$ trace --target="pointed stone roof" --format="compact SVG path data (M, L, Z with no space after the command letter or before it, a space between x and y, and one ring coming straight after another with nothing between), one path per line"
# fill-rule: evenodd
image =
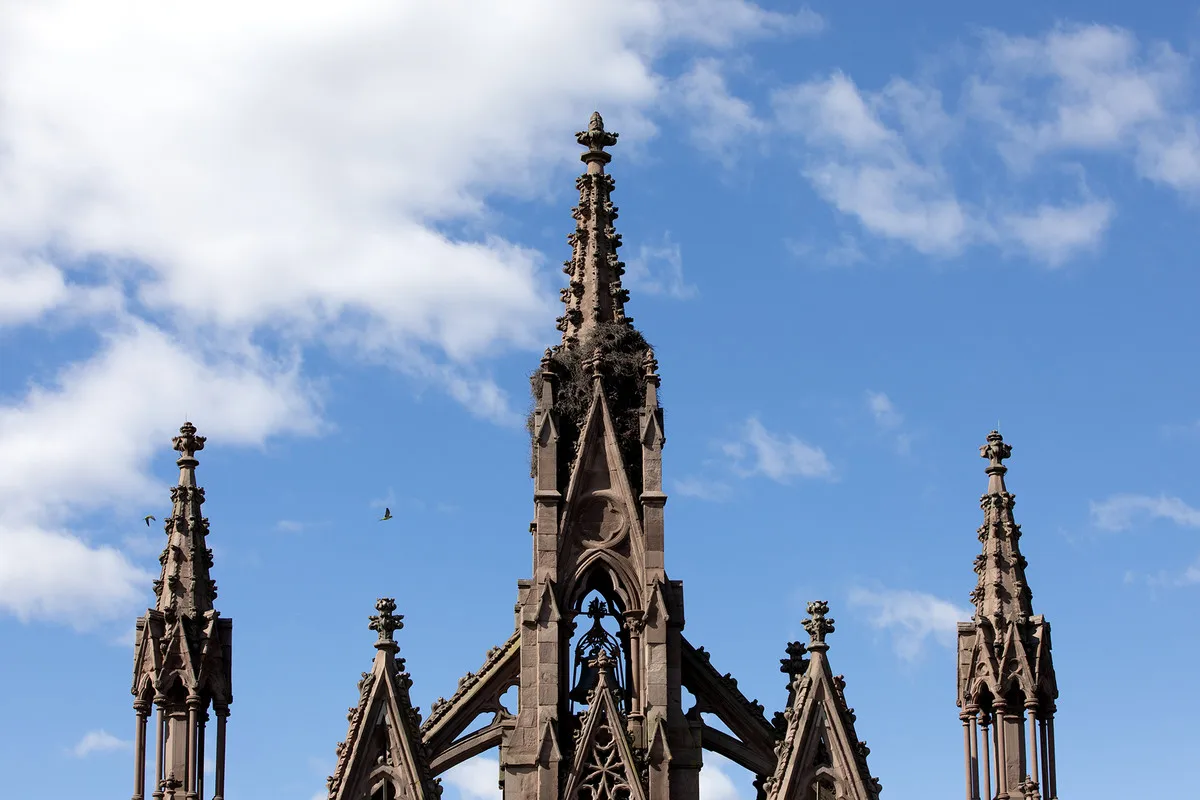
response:
M833 676L827 657L826 635L834 631L834 620L827 617L828 603L816 600L807 606L810 617L803 622L812 639L806 648L807 663L801 657L801 648L789 645L787 659L783 660L783 670L793 677L788 705L782 715L783 739L776 747L777 763L775 773L766 779L763 787L768 800L806 800L818 796L813 787L829 785L833 789L829 796L851 800L877 800L882 785L870 775L866 759L870 749L856 735L854 710L847 705L844 693L845 682L841 675Z
M1012 447L1004 442L1000 433L992 430L979 454L989 462L985 470L988 476L987 493L980 498L985 520L978 532L983 547L974 567L978 575L978 583L971 595L975 608L975 621L990 621L994 629L1001 630L1006 622L1015 619L1024 620L1032 615L1032 594L1026 581L1025 570L1027 563L1019 549L1020 527L1015 521L1013 513L1015 498L1006 488L1004 477L1009 469L1002 462L1011 456Z
M194 454L204 449L206 437L197 435L197 430L191 422L185 422L173 442L173 448L181 454L176 463L180 471L178 484L171 488L172 512L164 524L167 541L159 560L162 566L160 578L154 585L157 597L156 608L160 611L172 610L191 615L200 615L212 609L217 595L216 584L211 578L212 552L207 548L208 520L203 517L201 507L205 500L204 488L197 486L195 470L199 462Z
M176 462L180 470L178 484L171 488L172 512L164 524L167 540L160 558L161 575L154 583L157 604L137 621L132 692L142 702L172 693L202 698L206 704L210 698L219 709L226 709L231 702L231 619L221 617L213 606L218 592L210 572L213 565L212 552L207 546L209 523L201 512L206 493L196 482L197 453L204 448L206 440L191 422L185 422L171 442L180 455Z
M570 284L561 291L566 310L558 324L565 345L589 339L599 324L625 319L624 306L629 294L622 288L620 279L625 269L615 253L622 242L613 225L619 213L609 198L615 182L604 170L612 156L603 149L617 144L618 134L605 130L603 120L598 111L591 115L587 129L576 134L579 143L589 149L580 158L586 165L586 172L577 179L576 186L580 193L579 205L572 209L577 229L567 238L573 249L572 259L564 263L564 270L570 277Z
M610 198L615 181L604 171L612 156L603 149L616 143L617 134L607 131L599 113L593 113L587 129L577 134L578 141L588 149L580 158L588 167L575 183L581 198L572 212L577 227L568 237L573 256L563 264L570 281L560 292L566 311L557 321L563 340L549 351L532 377L534 403L543 408L554 407L553 424L558 437L559 483L566 485L575 458L577 444L592 405L594 382L600 378L632 486L640 491L642 420L648 381L658 382L650 346L624 313L629 292L620 285L624 267L616 253L622 242L613 225L618 213ZM544 435L549 417L541 415L539 430L530 429L535 436ZM546 394L547 383L553 386L552 398Z
M436 800L441 794L440 781L433 779L420 731L421 719L410 698L411 676L405 671L405 661L397 655L399 649L393 633L403 627L403 616L394 614L396 604L392 598L380 598L375 606L378 613L370 618L370 628L378 632L375 658L370 672L364 672L358 685L360 697L357 705L348 710L349 729L346 739L337 745L338 762L327 783L330 800L353 800L372 795L380 784L389 783L393 789L384 796L405 800Z
M1005 478L1008 468L1002 463L1011 456L1012 449L994 429L980 448L980 455L989 461L985 471L988 476L987 492L979 500L985 519L977 532L983 549L973 563L978 582L970 595L975 611L971 622L959 624L959 705L965 708L979 705L982 688L993 698L1005 696L1015 687L1020 690L1025 702L1037 704L1049 713L1058 694L1050 650L1050 625L1042 616L1034 615L1030 590L1025 571L1028 564L1020 549L1021 530L1014 517L1015 496L1006 489Z

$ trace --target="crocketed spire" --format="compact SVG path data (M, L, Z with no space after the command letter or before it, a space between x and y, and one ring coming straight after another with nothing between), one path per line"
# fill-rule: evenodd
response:
M624 305L629 293L622 288L620 278L625 269L615 253L622 243L612 224L619 215L610 198L615 182L603 169L612 156L603 149L616 143L619 134L606 131L600 113L593 112L587 129L576 134L578 142L589 149L580 158L586 165L586 172L577 179L576 186L580 193L580 202L572 211L577 229L567 237L573 249L572 258L564 263L564 272L570 276L569 285L560 292L567 311L558 321L565 346L588 340L599 324L625 319Z
M197 434L197 428L186 421L173 441L173 448L181 454L176 463L180 470L178 485L171 487L172 515L165 523L167 539L160 561L162 568L160 579L154 585L157 598L156 608L160 611L172 610L191 615L201 615L213 609L213 603L217 595L215 582L211 579L212 553L207 547L208 521L203 516L201 507L205 500L204 488L197 486L195 470L198 464L195 454L204 448L206 438Z
M984 512L984 523L978 531L983 550L974 563L979 582L970 596L976 608L975 621L990 621L994 629L1001 630L1005 622L1016 619L1023 621L1032 615L1031 592L1026 582L1025 571L1027 564L1019 549L1020 526L1016 524L1013 513L1015 497L1007 491L1004 480L1008 468L1001 463L1011 456L1012 449L997 431L991 431L979 454L989 462L985 470L989 477L987 493L981 497L981 507Z

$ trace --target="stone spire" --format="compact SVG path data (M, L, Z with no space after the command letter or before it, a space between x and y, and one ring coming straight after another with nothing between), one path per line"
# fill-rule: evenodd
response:
M577 229L567 237L573 251L572 258L564 263L564 271L570 278L569 285L560 292L567 311L558 321L558 327L563 333L563 345L570 345L587 340L600 324L624 319L624 305L629 293L620 285L624 267L615 254L622 241L612 225L619 215L610 198L615 181L603 170L612 157L603 148L615 145L619 134L606 131L600 113L593 112L587 129L576 134L578 142L589 149L580 158L586 165L586 172L577 179L576 186L580 193L579 204L572 211Z
M223 800L225 773L225 732L231 697L232 620L220 616L213 605L218 593L210 574L213 553L207 548L208 520L203 517L204 490L196 484L197 454L207 441L186 421L173 441L180 473L178 484L171 488L172 511L164 526L167 539L160 561L162 568L160 579L154 582L156 605L137 620L132 691L137 719L135 731L135 782L133 800L146 798L147 722L152 709L156 708L153 799L194 800L209 796L205 789L205 737L210 708L217 716L213 800Z
M176 463L180 471L178 484L171 488L172 513L165 523L167 541L159 560L162 567L160 578L154 585L157 598L156 608L161 612L169 609L193 615L211 610L217 595L215 582L211 579L212 553L207 547L208 520L203 517L201 507L205 500L204 488L197 486L195 472L198 462L195 454L203 449L207 438L196 435L198 429L186 421L173 441L173 448L181 454Z
M978 532L983 548L974 565L979 581L971 596L976 609L975 621L988 620L996 631L1002 630L1006 621L1026 619L1032 615L1031 594L1025 575L1026 559L1021 555L1019 544L1021 533L1012 513L1016 498L1007 491L1004 478L1008 468L1002 462L1011 456L1012 449L997 431L991 431L979 454L989 461L985 471L988 476L987 493L980 499L985 521Z
M1050 626L1043 616L1035 616L1025 572L1027 562L1019 548L1021 531L1014 518L1015 496L1006 490L1004 461L1013 453L998 431L991 431L979 452L987 461L988 488L980 500L985 519L977 533L983 549L974 561L977 583L970 596L975 608L972 621L958 625L958 702L963 729L967 800L1051 800L1057 796L1054 737L1055 701L1058 695L1051 653Z

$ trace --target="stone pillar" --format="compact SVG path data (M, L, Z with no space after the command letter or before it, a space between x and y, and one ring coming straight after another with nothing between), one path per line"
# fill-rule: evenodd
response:
M213 800L224 800L225 766L226 738L226 723L229 712L227 707L217 707L215 711L217 715L217 733L215 758L216 758L214 779L215 789Z
M991 784L992 764L988 728L989 730L989 718L987 714L981 712L979 721L982 731L982 739L983 751L982 756L984 787L984 791L983 800L993 800Z
M1040 747L1041 773L1044 782L1043 791L1043 799L1048 800L1052 797L1049 784L1050 780L1048 750L1046 733L1047 729L1046 721L1043 715L1039 720L1040 735L1039 739Z
M163 788L163 783L165 779L164 768L166 757L166 734L167 718L164 712L165 697L155 697L156 709L156 755L154 791L152 797L156 800L162 800L164 795Z
M193 695L187 699L187 719L185 733L184 788L186 800L197 800L196 774L197 775L195 754L196 748L196 732L198 721L199 697Z
M1058 795L1057 792L1055 748L1053 709L1051 709L1048 716L1047 723L1047 738L1048 760L1047 770L1048 778L1048 784L1047 795L1050 800L1057 800Z
M1027 753L1027 770L1029 778L1035 783L1039 783L1039 751L1037 731L1036 704L1027 704L1026 708L1028 732Z
M136 712L135 735L135 781L132 800L144 800L145 792L146 750L146 730L150 704L142 699L134 703L134 708Z
M1008 769L1006 705L999 702L995 704L994 723L994 732L996 739L996 787L998 800L1008 800Z
M975 800L973 792L973 779L972 775L973 761L971 727L971 716L968 711L959 716L963 724L965 769L966 787L966 800Z
M979 780L979 759L978 728L976 724L978 709L970 706L968 710L969 718L969 753L970 795L973 800L980 800L979 793L980 789Z
M196 749L195 753L196 769L196 794L203 800L205 793L204 789L205 779L204 773L205 763L205 740L206 724L210 715L205 711L201 711L198 720Z

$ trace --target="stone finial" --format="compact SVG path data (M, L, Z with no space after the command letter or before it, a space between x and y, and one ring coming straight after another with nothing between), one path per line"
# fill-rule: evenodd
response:
M194 453L204 449L206 437L196 435L197 429L190 421L186 421L180 429L180 435L172 438L173 448L181 453L183 458L194 459Z
M378 614L370 617L369 628L378 632L379 638L375 646L381 649L392 649L396 648L393 636L395 631L403 628L403 615L395 615L396 604L393 598L379 598L375 605Z
M828 634L834 632L834 619L826 617L829 607L827 601L820 600L807 603L807 612L811 616L802 623L806 631L810 634L811 640L807 647L808 651L823 651L829 649L824 639Z
M551 349L547 348L544 353L539 364L539 370L543 376L548 375L553 375L553 366L552 361L553 357L553 353Z
M653 348L648 348L643 359L643 367L644 373L647 379L658 379L658 363L655 356Z
M1003 441L1002 435L998 431L994 430L988 434L985 444L980 447L980 456L990 461L985 471L989 476L988 494L1007 492L1003 477L1008 470L1001 462L1011 456L1012 447Z
M583 359L582 364L583 372L594 380L598 380L602 377L600 367L603 361L603 357L600 348L596 346L588 356Z
M577 140L580 144L588 148L588 152L581 155L581 160L589 164L589 171L592 171L590 164L597 163L598 171L602 171L602 165L608 163L611 159L611 155L605 152L603 148L616 144L619 134L611 132L605 130L602 116L598 111L592 113L587 129L576 134Z

